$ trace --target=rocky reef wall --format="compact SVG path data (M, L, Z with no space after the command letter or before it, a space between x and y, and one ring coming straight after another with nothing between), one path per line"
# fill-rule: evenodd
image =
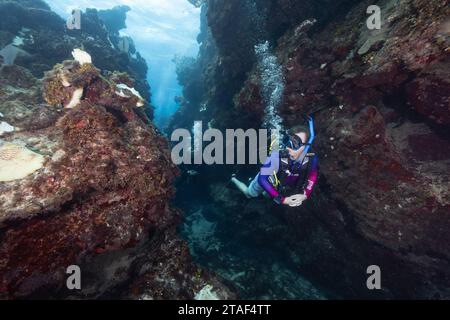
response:
M301 116L322 108L330 108L316 115L317 135L316 148L320 161L319 185L310 200L300 209L275 209L269 204L265 214L278 213L289 225L291 231L279 237L299 259L296 263L301 271L342 297L427 298L450 298L449 252L450 202L449 182L450 148L449 119L450 110L449 11L448 1L392 0L376 1L382 12L382 29L370 31L366 25L368 7L374 1L244 1L210 0L204 6L204 30L200 54L195 64L183 69L185 90L183 106L173 121L172 127L192 127L192 119L205 121L217 128L254 128L262 123L266 107L261 93L262 85L253 47L262 41L268 41L282 68L284 77L283 100L277 110L286 128L303 121ZM376 292L366 290L367 267L374 264L380 266L383 278L383 290ZM214 172L210 171L204 181L215 179ZM249 10L248 3L255 3L254 11ZM263 18L254 16L255 11ZM201 85L195 79L202 79Z

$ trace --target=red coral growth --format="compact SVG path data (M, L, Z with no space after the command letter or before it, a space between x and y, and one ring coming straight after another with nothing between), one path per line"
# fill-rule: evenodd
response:
M409 102L415 109L417 111L439 124L450 124L450 74L448 64L436 64L432 69L415 79L406 86L407 97Z
M148 121L142 113L135 112L138 99L121 97L116 94L115 83L101 76L98 70L92 65L81 65L71 60L49 71L44 82L44 96L49 103L56 105L67 103L75 87L84 87L85 95L79 105L60 114L57 123L40 132L37 139L40 145L48 144L49 157L44 170L23 180L0 186L5 195L15 195L11 202L2 203L2 241L0 245L0 297L6 298L27 296L43 288L57 288L64 285L65 268L72 264L81 264L97 255L133 247L148 237L150 231L162 232L167 228L175 228L178 217L167 205L174 192L173 181L178 172L171 160L167 142ZM124 74L113 73L110 78L132 85L132 81ZM15 224L9 223L14 218Z
M38 282L49 274L59 273L70 264L79 263L88 255L133 246L145 237L149 229L161 229L173 218L171 211L167 209L167 203L173 193L172 182L177 173L170 159L166 141L157 135L152 127L147 128L139 121L131 122L124 127L110 114L101 107L84 104L70 111L60 119L52 134L60 134L63 138L63 149L66 154L65 159L50 169L56 174L43 182L37 178L33 187L35 196L48 197L63 186L73 196L58 209L47 216L38 217L10 228L5 233L0 249L1 254L0 273L3 292L16 295L27 294L30 282Z

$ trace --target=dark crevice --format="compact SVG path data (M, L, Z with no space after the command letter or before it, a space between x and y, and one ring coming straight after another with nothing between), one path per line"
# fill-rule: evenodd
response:
M403 82L396 88L388 93L383 94L383 104L389 108L395 110L401 114L404 119L407 119L413 123L422 123L427 125L431 131L432 131L442 139L450 142L450 125L442 125L437 123L428 117L416 111L409 103L407 99L407 94L406 89L407 85L417 78L416 74L412 72L408 74L408 79ZM380 88L379 90L383 92Z

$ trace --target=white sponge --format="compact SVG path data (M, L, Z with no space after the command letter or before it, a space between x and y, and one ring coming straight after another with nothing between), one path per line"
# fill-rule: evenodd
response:
M5 182L22 179L42 168L45 160L44 156L38 154L22 146L11 143L6 143L0 146L0 182Z
M92 64L92 59L90 55L86 52L82 50L78 49L74 49L72 52L72 55L76 61L78 61L81 65L86 64Z
M0 123L0 135L3 135L4 133L13 132L15 131L15 127L12 126L6 122L2 121Z

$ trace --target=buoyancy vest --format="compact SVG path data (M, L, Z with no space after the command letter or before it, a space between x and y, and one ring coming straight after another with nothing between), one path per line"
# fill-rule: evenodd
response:
M274 172L272 176L269 179L269 181L276 190L281 194L287 196L295 194L302 193L306 187L308 178L311 168L312 162L312 158L316 156L314 152L309 152L303 159L302 163L293 161L289 157L285 157L280 154L279 162L280 164L278 172ZM289 179L295 179L297 183L289 183Z

